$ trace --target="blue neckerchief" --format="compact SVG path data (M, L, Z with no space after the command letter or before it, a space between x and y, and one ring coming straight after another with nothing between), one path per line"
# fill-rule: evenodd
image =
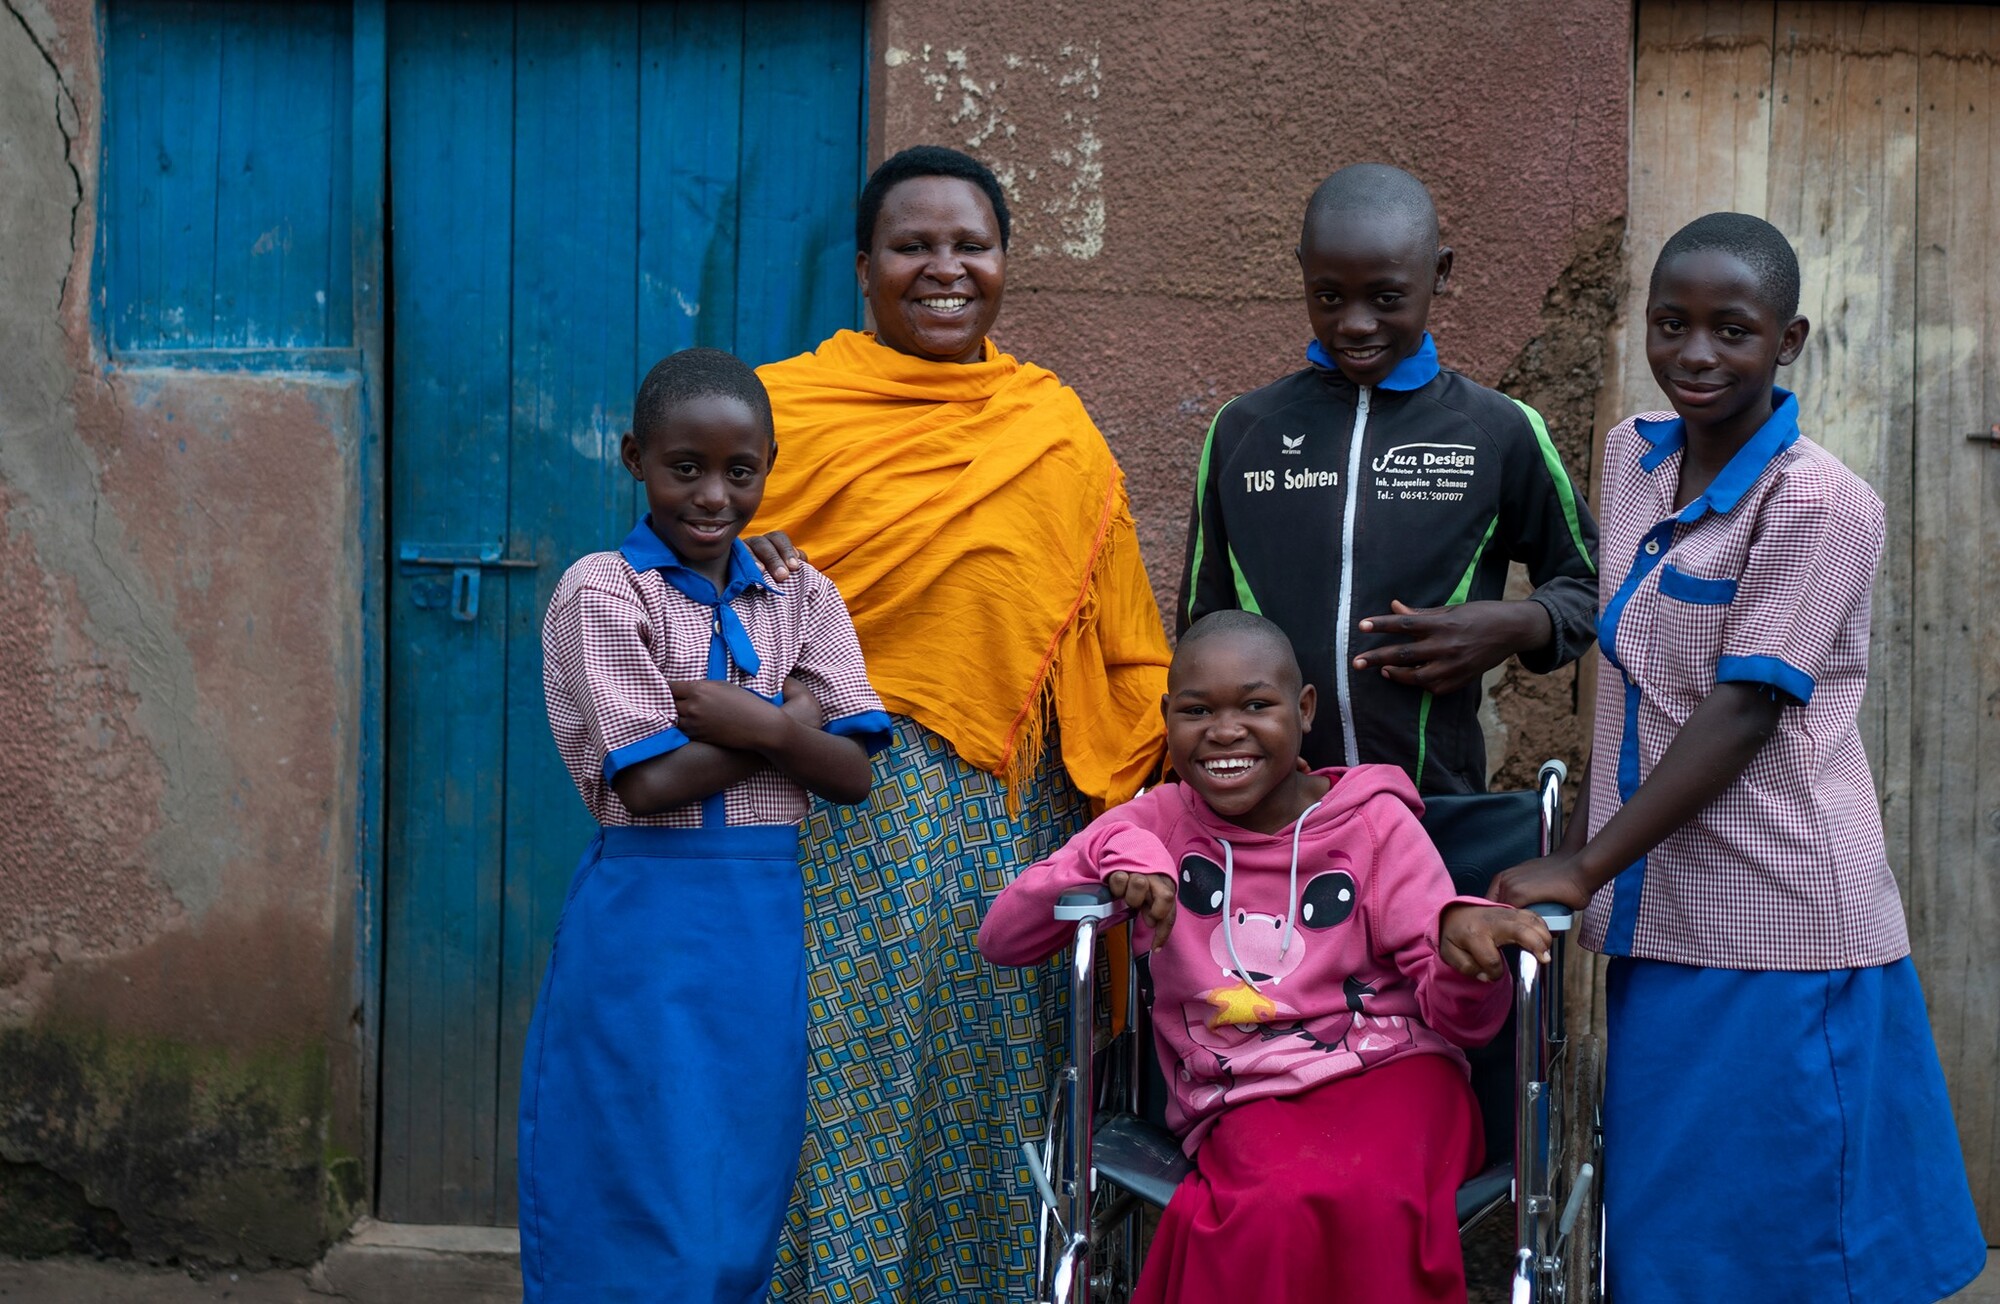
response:
M1437 350L1432 336L1427 331L1418 350L1402 360L1375 388L1394 391L1407 391L1419 389L1435 378L1440 370ZM1337 364L1316 338L1307 346L1306 357L1310 364L1319 370L1339 372Z
M727 677L721 654L723 650L746 675L756 676L762 664L752 645L749 633L731 605L736 597L753 587L769 587L746 545L740 539L732 540L728 581L720 595L707 577L687 567L652 527L650 513L630 531L619 550L634 571L658 570L665 582L686 597L715 611L708 678L717 679Z
M1692 524L1708 512L1730 513L1775 457L1798 440L1799 403L1791 392L1774 386L1773 393L1780 400L1772 414L1721 470L1705 492L1676 515L1679 522ZM1653 446L1640 457L1640 469L1650 473L1685 446L1685 421L1676 417L1661 421L1635 420L1636 432Z

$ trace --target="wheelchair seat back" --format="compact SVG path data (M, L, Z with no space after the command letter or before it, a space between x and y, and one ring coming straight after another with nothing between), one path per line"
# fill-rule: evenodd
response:
M1506 869L1541 855L1539 798L1534 791L1520 791L1426 797L1422 822L1450 872L1458 894L1485 896L1493 878ZM1499 1033L1483 1047L1467 1048L1473 1090L1481 1112L1489 1162L1512 1155L1515 1126L1514 1017L1511 1011Z
M1484 895L1493 878L1506 868L1541 855L1538 796L1532 791L1430 796L1421 822L1440 852L1459 895ZM1487 1045L1467 1049L1473 1089L1482 1117L1489 1162L1512 1154L1515 1121L1513 1046L1513 1017L1511 1010L1505 1025ZM1146 956L1136 961L1139 997L1135 1030L1142 1046L1141 1117L1164 1129L1167 1088L1152 1031L1152 981Z

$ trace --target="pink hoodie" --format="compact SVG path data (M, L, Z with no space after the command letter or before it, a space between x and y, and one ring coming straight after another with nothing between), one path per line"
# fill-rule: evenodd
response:
M1178 883L1178 910L1166 945L1152 954L1154 1027L1161 1063L1172 1093L1167 1120L1191 1155L1222 1109L1253 1099L1297 1094L1314 1085L1411 1054L1441 1054L1466 1063L1456 1045L1488 1041L1507 1015L1511 988L1506 982L1484 983L1453 970L1438 954L1439 915L1449 903L1491 903L1455 895L1444 863L1417 819L1423 805L1405 771L1389 764L1318 771L1333 783L1326 796L1291 827L1274 835L1252 832L1222 820L1185 784L1164 784L1103 815L1049 858L1027 869L997 897L979 932L979 949L996 964L1040 963L1070 939L1075 925L1054 920L1052 907L1063 891L1102 882L1114 870L1171 875ZM1134 921L1135 946L1151 950L1151 926Z

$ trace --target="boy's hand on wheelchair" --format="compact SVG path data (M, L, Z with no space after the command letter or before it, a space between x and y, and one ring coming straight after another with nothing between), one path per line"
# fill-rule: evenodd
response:
M1177 911L1177 887L1174 880L1166 875L1123 871L1119 869L1106 876L1105 885L1115 900L1123 903L1133 914L1146 920L1152 929L1152 947L1157 950L1165 945Z
M675 724L689 739L738 750L759 751L771 744L775 732L785 729L783 710L753 692L721 680L670 681L677 714Z
M1553 903L1583 909L1589 905L1593 892L1584 878L1581 866L1575 854L1559 853L1525 862L1498 874L1488 888L1487 895L1493 899L1517 906Z
M1515 945L1546 962L1552 957L1553 937L1542 920L1529 912L1504 906L1482 906L1460 903L1446 907L1440 921L1440 954L1455 970L1488 983L1506 976L1507 966L1500 948Z

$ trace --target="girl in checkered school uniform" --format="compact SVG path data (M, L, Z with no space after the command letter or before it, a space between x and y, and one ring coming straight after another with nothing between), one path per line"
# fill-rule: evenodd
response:
M1604 464L1599 686L1591 778L1563 847L1496 880L1501 900L1586 903L1582 942L1610 956L1605 1114L1607 1265L1617 1304L1657 1301L1932 1301L1976 1277L1986 1258L1881 828L1873 781L1855 724L1866 681L1871 589L1884 538L1884 507L1867 484L1798 430L1799 401L1773 381L1805 345L1796 255L1781 233L1759 218L1721 212L1694 221L1669 240L1655 263L1647 308L1647 359L1675 411L1628 418L1609 435Z
M544 622L545 692L554 739L585 803L602 827L576 870L528 1038L520 1110L520 1224L526 1301L686 1301L692 1304L756 1304L764 1299L803 1136L806 1070L802 883L796 855L809 792L842 803L866 799L870 753L886 745L891 723L868 683L853 626L834 585L807 566L779 585L762 572L737 536L757 509L776 448L769 400L751 368L727 353L696 348L666 358L644 380L620 455L651 509L617 550L583 557L561 579Z

